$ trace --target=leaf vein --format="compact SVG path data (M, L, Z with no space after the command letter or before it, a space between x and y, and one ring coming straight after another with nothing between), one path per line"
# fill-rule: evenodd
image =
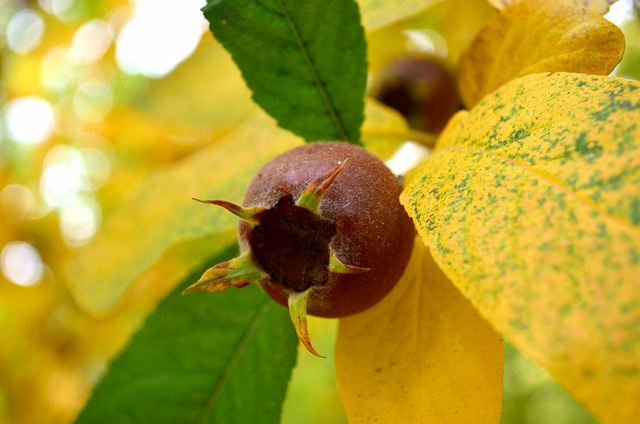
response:
M289 12L284 4L281 0L275 0L280 8L287 24L291 31L296 41L298 48L304 59L311 74L312 78L333 123L342 138L348 141L358 141L356 140L351 140L341 119L332 101L325 84L321 77L319 72L310 55L299 31Z
M198 424L202 424L207 423L217 404L223 392L224 388L230 379L242 356L246 350L256 329L266 315L271 305L271 300L266 296L263 304L251 320L228 360L228 364L223 373L216 383L208 400L202 412L197 421Z

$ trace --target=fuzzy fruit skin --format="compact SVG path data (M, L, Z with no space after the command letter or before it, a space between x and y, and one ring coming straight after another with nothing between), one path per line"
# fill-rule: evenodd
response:
M316 142L299 147L284 153L265 165L256 175L248 187L243 203L244 207L271 207L282 197L292 193L294 199L298 199L309 183L322 180L342 161L349 159L343 169L324 194L319 206L320 215L333 221L336 227L336 233L329 246L343 263L372 269L361 274L342 274L330 273L327 285L315 287L308 301L307 312L312 315L337 318L360 312L372 306L383 298L393 287L402 275L407 264L412 250L415 230L412 222L398 201L402 187L399 182L379 159L362 148L343 142ZM285 306L290 293L280 285L268 281L260 284L266 293L277 302ZM239 229L239 239L242 253L250 249L248 239L252 227L242 220Z

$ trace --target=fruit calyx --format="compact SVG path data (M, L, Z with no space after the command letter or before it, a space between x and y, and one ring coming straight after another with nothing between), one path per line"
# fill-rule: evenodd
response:
M291 194L284 195L270 208L247 208L222 200L194 200L223 207L252 226L248 239L250 249L239 257L217 265L207 270L198 281L184 290L183 295L201 291L221 292L231 287L240 288L252 283L258 283L268 280L273 284L280 285L287 291L290 316L300 340L310 353L322 357L312 346L307 329L307 301L313 290L326 284L330 273L351 274L366 272L371 269L346 264L340 261L329 246L336 232L334 222L321 216L319 206L325 192L341 171L348 159L340 162L322 182L310 182L296 202Z

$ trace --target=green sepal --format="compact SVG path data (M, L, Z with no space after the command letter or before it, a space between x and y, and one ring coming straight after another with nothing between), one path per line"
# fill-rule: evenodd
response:
M313 289L313 287L301 292L295 292L290 295L288 299L289 313L299 339L310 353L316 356L323 358L325 357L318 353L312 345L309 336L307 322L307 304L308 298Z
M319 184L315 182L310 182L296 203L297 206L302 207L314 213L318 214L318 208L323 196L327 189L339 174L349 159L349 157L342 161L334 168L329 176Z
M269 277L254 265L251 255L251 251L249 251L238 257L216 265L206 271L197 282L185 289L182 293L184 295L200 291L219 292L224 291L231 287L241 288L253 283L257 283Z
M195 200L201 203L210 204L216 205L222 207L240 218L248 223L252 225L259 225L261 215L266 211L266 208L261 207L249 208L245 208L230 202L223 200L204 200L193 198Z
M329 266L329 271L333 273L344 274L355 274L367 272L371 270L371 268L360 267L346 264L340 261L336 256L333 250L329 249L330 253Z

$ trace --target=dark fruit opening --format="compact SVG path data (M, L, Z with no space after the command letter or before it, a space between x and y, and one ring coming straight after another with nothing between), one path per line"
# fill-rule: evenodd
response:
M261 270L268 274L273 283L281 285L285 288L297 292L301 292L311 287L326 284L329 277L329 244L336 231L334 223L302 207L297 206L293 200L292 195L286 195L278 200L276 204L261 215L259 224L252 229L248 238L254 258Z

